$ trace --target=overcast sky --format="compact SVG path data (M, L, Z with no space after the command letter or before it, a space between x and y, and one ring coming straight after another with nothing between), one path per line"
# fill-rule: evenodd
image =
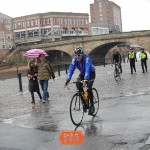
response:
M56 12L70 12L89 13L90 16L90 8L89 4L93 3L95 1L93 0L1 0L1 4L0 12L12 17L16 17L21 16L38 13L51 12L51 11ZM122 15L122 21L123 31L144 30L150 30L150 16L149 18L150 12L150 0L110 0L117 4L121 7Z

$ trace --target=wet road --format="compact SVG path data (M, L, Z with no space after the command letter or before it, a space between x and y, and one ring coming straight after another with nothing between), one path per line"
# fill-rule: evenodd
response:
M36 97L36 102L35 106L30 104L31 98L28 89L28 83L27 78L23 77L22 79L23 83L23 93L19 93L19 88L18 79L16 78L4 80L0 80L0 145L0 149L29 150L39 149L40 150L68 150L76 150L80 149L91 150L139 150L137 149L145 150L149 150L150 118L150 89L149 91L150 83L150 73L142 74L140 63L139 61L137 64L137 73L132 75L130 73L129 64L127 63L123 64L123 73L121 81L116 82L113 77L113 69L109 64L105 68L101 66L96 67L97 73L97 77L93 87L97 88L100 98L100 108L97 116L92 120L91 116L85 114L82 126L78 126L77 130L82 130L84 136L84 140L83 144L74 146L75 145L61 145L58 138L62 130L75 130L75 126L71 122L69 114L69 106L70 100L75 90L75 88L73 84L68 85L71 90L63 87L65 79L65 72L61 72L61 76L56 78L54 82L50 80L49 84L50 102L45 104L40 103L37 94ZM77 76L78 72L76 72L73 78L74 80Z

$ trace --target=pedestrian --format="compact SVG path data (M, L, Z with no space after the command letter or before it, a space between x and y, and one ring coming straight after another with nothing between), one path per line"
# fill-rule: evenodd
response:
M81 92L85 92L83 90L83 85L85 85L87 84L88 91L90 103L89 111L89 115L91 115L93 114L95 110L93 102L93 95L92 88L95 78L95 67L93 66L91 58L88 56L90 55L84 54L84 51L82 47L78 47L74 49L75 56L74 57L72 60L71 64L70 64L68 73L65 83L65 87L69 83L76 68L80 71L79 75L77 79L78 84L77 85L78 90L83 91ZM82 82L81 84L80 82L81 80Z
M128 58L127 63L129 60L130 64L131 74L133 74L133 68L136 73L135 61L136 62L137 62L136 53L134 52L132 47L130 47L130 50L128 54Z
M119 65L120 71L122 74L122 68L121 64L122 60L121 54L119 53L117 49L116 48L113 52L112 58L112 62L113 64L118 63ZM116 68L116 65L115 66ZM116 70L116 69L115 68L115 70Z
M54 79L55 79L55 76L53 70L51 66L47 61L44 54L40 54L39 57L39 62L36 63L38 64L36 64L38 68L38 77L41 88L43 92L43 103L44 103L48 100L49 96L48 87L48 82L51 77Z
M29 80L29 91L31 94L32 99L31 103L35 103L34 91L35 93L36 91L39 97L41 101L42 99L42 98L39 87L38 78L37 80L38 70L36 66L35 67L35 63L36 62L32 61L30 62L29 63L29 68L27 72L27 76Z
M143 72L141 73L145 73L145 70L147 73L147 58L148 60L147 54L144 49L145 48L141 48L141 52L139 56L140 56L141 60L141 64L142 70Z

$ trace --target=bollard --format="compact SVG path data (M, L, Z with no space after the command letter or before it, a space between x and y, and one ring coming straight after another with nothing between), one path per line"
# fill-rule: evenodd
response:
M68 67L66 63L65 65L66 75L68 72Z
M58 69L58 76L60 76L60 67L61 66L57 65Z
M123 55L123 60L125 64L125 55Z
M18 73L19 85L19 92L22 92L23 91L22 86L21 73Z
M104 68L105 66L105 57L104 59Z
M16 65L17 71L16 69L17 78L18 76L18 65Z

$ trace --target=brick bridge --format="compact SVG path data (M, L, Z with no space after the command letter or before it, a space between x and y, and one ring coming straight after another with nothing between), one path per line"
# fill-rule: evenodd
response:
M95 58L101 59L99 58L104 58L110 49L119 44L123 43L128 45L137 44L142 47L143 47L148 51L150 52L150 31L146 30L146 31L124 32L124 33L115 34L101 35L95 36L91 36L79 38L71 39L72 40L61 41L39 44L18 47L8 58L12 60L21 60L26 59L23 57L23 53L28 50L34 48L39 48L45 50L49 55L50 56L49 59L51 61L57 60L61 58L61 60L70 60L74 54L73 51L74 48L80 46L84 48L85 53L89 54L92 58L97 59Z

